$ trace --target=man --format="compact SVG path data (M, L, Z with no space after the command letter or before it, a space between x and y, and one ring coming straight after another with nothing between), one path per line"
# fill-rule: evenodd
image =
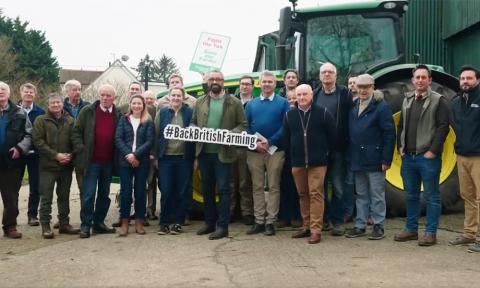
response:
M64 109L75 119L78 115L79 111L84 107L90 104L90 102L86 101L81 98L81 83L76 80L72 79L67 81L64 85L63 89L66 95L64 102Z
M314 103L327 108L332 115L335 121L335 148L331 152L328 165L326 188L328 187L328 182L330 182L333 189L331 199L325 197L324 231L332 230L331 234L334 236L342 236L344 232L343 194L345 182L346 164L346 155L348 132L348 116L352 103L352 98L348 90L345 86L336 84L337 76L337 71L335 66L330 63L325 63L320 68L319 77L322 85L314 91ZM333 225L333 230L330 226L330 221Z
M169 88L176 87L183 88L184 84L183 81L183 77L179 74L173 74L169 76ZM196 98L188 94L185 94L184 103L188 105L191 109L192 108L194 107L197 100ZM168 94L158 100L158 109L160 109L164 107L169 106L169 101Z
M475 241L479 228L479 217L480 181L480 84L480 72L475 68L471 66L463 66L460 71L460 94L452 100L452 120L456 135L455 150L457 157L457 163L461 196L464 201L465 209L464 232L455 239L448 243L452 245L463 245L474 244L468 248L468 252L480 252L480 241Z
M78 234L79 229L73 228L69 222L69 200L73 168L73 148L71 138L74 123L74 119L69 113L64 110L63 102L60 95L53 93L47 97L47 113L38 117L34 124L32 136L34 144L40 155L39 159L40 173L40 219L42 230L42 236L46 239L52 239L54 234L50 226L52 206L53 191L56 183L57 200L59 224L59 233L70 234Z
M240 205L240 210L242 218L242 222L246 225L253 225L254 221L253 212L253 199L251 177L247 164L247 148L241 147L236 148L237 154L237 160L232 164L232 168L230 182L230 214L232 219L238 202ZM253 98L254 79L250 75L245 75L241 77L239 82L240 86L240 100L244 108Z
M447 100L441 95L431 90L432 77L430 69L424 65L418 65L413 71L412 82L416 90L406 95L404 99L401 110L400 118L397 128L397 146L402 159L401 174L406 194L406 207L407 213L405 230L395 235L394 240L402 242L418 239L418 246L431 246L437 243L436 236L441 210L441 200L439 188L439 181L441 165L441 155L445 139L449 131L449 110ZM424 187L423 197L426 201L426 216L425 233L423 237L419 239L418 234L418 219L421 211L420 192L422 182Z
M391 110L388 105L383 99L383 95L378 91L374 91L374 78L368 74L364 74L357 77L358 98L355 102L349 118L350 160L350 170L354 173L357 195L356 201L357 213L355 227L346 233L346 237L352 238L366 235L367 220L371 209L371 213L374 223L373 230L368 239L377 240L384 238L384 226L386 214L385 187L385 171L389 169L392 161L395 141L395 129Z
M115 229L107 226L104 221L109 209L110 201L109 196L113 162L114 162L114 138L116 126L118 121L121 116L121 112L115 107L114 102L116 96L116 92L113 86L107 84L100 86L98 91L99 95L99 100L83 108L76 119L72 137L74 147L76 167L78 167L85 172L81 190L81 209L80 213L81 221L81 225L80 238L89 238L92 225L94 233L115 233Z
M22 173L21 166L23 160L23 156L29 152L31 144L31 124L25 111L10 101L10 87L4 82L0 81L0 191L3 202L3 216L2 221L4 236L9 238L16 239L21 238L22 234L16 230L17 223L16 219L18 215L18 199Z
M356 83L358 76L354 75L351 75L348 79L348 88L352 96L352 99L353 101L357 99L358 97L357 93L358 93L357 85Z
M354 196L355 192L354 179L353 173L350 169L349 165L347 165L347 168L345 180L345 186L343 198L344 212L344 221L345 223L353 221L354 207ZM357 82L357 75L351 75L348 79L347 86L353 101L354 101L358 98L357 91L356 80ZM348 158L347 161L348 163Z
M295 69L286 69L283 75L283 79L285 87L283 87L279 93L281 96L286 97L287 92L290 91L294 91L298 85L299 83L299 78L298 71Z
M67 81L64 85L63 89L66 96L64 100L64 110L68 112L74 119L78 116L79 111L84 107L91 104L87 101L86 101L81 98L81 83L76 80L72 79ZM77 182L78 189L81 190L84 172L77 167L75 167L75 174ZM58 223L54 224L54 228L59 228Z
M33 226L38 226L39 222L37 216L40 197L39 192L39 156L37 151L33 145L32 145L30 150L21 169L21 177L22 179L26 168L28 169L29 191L27 217L28 215L28 225ZM26 83L20 86L20 90L21 100L18 105L26 112L32 125L37 117L44 114L45 112L41 107L34 103L37 92L37 87L30 83Z
M158 218L156 215L156 206L157 184L157 178L158 170L155 164L155 157L151 154L150 161L149 173L147 177L147 218L150 220L157 220ZM155 94L150 90L146 90L142 95L145 100L147 107L156 107L156 99ZM153 121L157 115L149 114ZM153 109L149 109L148 112L152 112Z
M146 90L142 95L144 98L147 105L157 106L156 100L156 98L154 92L150 90Z
M198 159L202 181L202 188L205 204L204 208L205 218L205 225L197 231L197 235L202 235L211 233L208 238L212 240L223 238L228 236L229 213L230 205L229 178L231 164L236 160L236 150L235 146L196 142L196 156ZM245 115L240 101L233 96L226 93L224 89L224 75L219 71L211 71L208 80L209 91L208 95L202 96L196 104L193 112L191 124L201 128L226 129L232 132L237 133L244 131L246 126ZM219 200L218 207L216 207L215 200L216 185L218 189Z
M276 225L277 228L281 228L290 227L297 228L302 226L300 209L299 204L298 192L297 192L292 174L292 170L289 150L285 150L285 159L281 177L280 190L280 200L278 218ZM295 89L299 83L299 77L297 69L286 69L283 75L283 79L285 86L279 92L279 94L287 99L290 107L295 107L295 102L291 99L296 97ZM294 97L290 96L295 95Z
M285 150L289 149L291 155L291 171L293 175L299 196L300 202L300 208L303 220L303 229L293 234L291 238L300 238L309 237L308 243L315 244L321 242L321 234L323 222L324 202L324 179L327 169L328 155L333 145L334 133L334 123L331 114L324 108L312 103L313 95L312 89L309 85L303 84L296 88L296 94L298 105L294 108L287 112L283 126L284 128Z
M279 209L280 193L280 184L282 169L284 162L284 152L281 145L282 131L282 125L284 116L289 109L289 105L286 99L275 94L276 80L275 74L269 71L263 71L260 76L260 81L261 95L248 103L246 107L246 113L248 125L248 132L251 134L260 134L257 143L257 147L255 151L247 151L247 162L252 178L255 223L246 234L256 234L262 232L268 236L275 235L275 231L274 224L277 219ZM264 186L265 182L265 171L268 178L268 192L265 192Z

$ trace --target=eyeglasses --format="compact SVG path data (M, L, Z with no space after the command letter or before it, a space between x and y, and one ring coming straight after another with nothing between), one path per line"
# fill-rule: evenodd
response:
M241 82L240 85L245 86L252 86L252 83L248 82Z
M332 70L324 70L319 73L323 74L327 74L327 73L331 74L335 74L336 73Z

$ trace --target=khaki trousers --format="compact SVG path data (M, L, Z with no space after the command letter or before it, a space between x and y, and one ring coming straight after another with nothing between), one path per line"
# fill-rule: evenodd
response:
M272 224L276 221L279 209L280 193L280 180L285 156L283 151L276 152L272 155L266 153L262 153L247 151L247 162L252 179L252 184L255 222L258 224ZM264 187L265 183L265 173L268 179L268 191L265 191Z
M297 189L299 196L300 208L303 221L303 229L310 229L311 233L320 234L322 230L323 226L324 202L324 181L327 169L327 166L313 166L308 168L302 167L292 167L292 173Z
M480 220L480 156L470 156L468 157L457 155L457 163L460 188L460 194L464 202L465 211L464 230L464 236L471 239L477 236Z
M252 182L249 170L247 164L247 149L241 148L237 150L237 159L232 165L230 177L230 212L231 218L234 214L237 202L241 203L240 204L240 210L242 216L253 216L253 205Z

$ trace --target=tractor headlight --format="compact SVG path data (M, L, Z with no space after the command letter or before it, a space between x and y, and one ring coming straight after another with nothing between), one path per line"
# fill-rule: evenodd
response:
M383 3L385 4L383 5L385 9L393 9L398 5L394 2L385 2L387 3Z

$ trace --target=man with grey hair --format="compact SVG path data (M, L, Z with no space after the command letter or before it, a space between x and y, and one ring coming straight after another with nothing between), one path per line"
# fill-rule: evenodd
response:
M21 238L22 234L17 231L18 202L19 191L21 184L21 171L20 166L23 160L23 156L29 152L31 144L31 124L25 111L13 103L10 99L10 86L4 82L0 81L0 192L4 206L2 223L3 227L4 236L9 238L16 239Z
M110 205L109 193L114 159L114 139L117 123L121 116L121 112L116 108L114 104L116 92L113 86L107 84L100 86L98 91L99 95L99 100L87 106L81 110L75 122L72 138L74 149L74 153L76 154L75 163L84 173L84 177L81 189L81 209L80 213L81 221L81 225L80 238L89 238L92 225L94 233L115 233L115 229L107 226L104 222L106 216Z
M90 102L86 101L81 98L81 84L78 80L72 79L67 81L64 85L63 89L66 96L64 100L64 109L74 118L76 118L80 110L84 107L90 104Z
M352 103L352 97L349 92L347 87L336 83L337 77L337 68L331 63L325 63L320 68L319 77L322 85L314 91L313 102L326 108L332 115L335 121L335 145L329 156L329 160L326 181L331 183L333 188L331 199L325 196L324 231L332 230L331 234L334 236L343 236L345 231L343 225L344 221L343 204L343 193L345 184L346 168L346 161L348 130L348 118ZM333 229L329 226L333 223Z

